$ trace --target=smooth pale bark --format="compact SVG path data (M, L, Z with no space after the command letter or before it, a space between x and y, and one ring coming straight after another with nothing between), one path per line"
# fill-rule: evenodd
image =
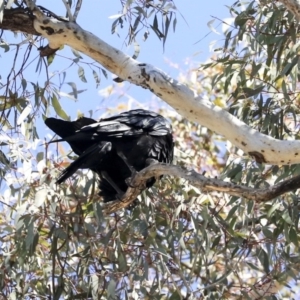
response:
M117 75L122 79L142 87L148 89L172 106L178 113L190 120L201 124L222 135L238 147L250 155L258 162L264 162L270 164L291 164L300 163L300 141L281 141L260 133L254 130L230 114L225 110L212 104L211 102L201 99L195 92L186 86L171 78L161 70L149 64L142 63L129 57L119 50L111 46L93 34L83 29L77 23L57 19L45 16L44 13L34 6L33 2L28 0L27 3L29 7L33 7L33 11L35 18L33 22L34 30L47 39L48 39L50 48L57 49L63 45L68 45L92 58L98 62L109 71ZM281 1L284 2L294 2L292 1Z
M175 108L177 112L188 119L199 123L224 136L235 145L251 155L258 161L273 164L300 163L300 141L279 141L255 131L224 110L201 98L192 90L169 77L162 71L150 65L139 62L112 47L93 34L81 28L78 24L47 17L35 7L32 1L26 0L27 4L34 10L35 18L33 22L34 28L28 33L39 34L48 39L50 48L57 49L63 45L67 45L93 58L108 70L124 80L148 89ZM147 178L164 174L187 179L192 184L199 187L203 191L217 191L258 201L267 201L281 194L298 187L299 176L266 189L255 189L244 187L214 179L207 178L192 171L187 171L175 166L155 165L151 166L135 175L132 180L132 185L138 188L129 187L122 200L105 205L105 213L108 214L127 206L141 193L139 188ZM256 289L250 289L246 291L251 298L257 299L263 296L269 296L282 288L271 276L254 285ZM300 19L300 7L298 1L281 0L282 3ZM30 20L26 19L28 23L30 28Z

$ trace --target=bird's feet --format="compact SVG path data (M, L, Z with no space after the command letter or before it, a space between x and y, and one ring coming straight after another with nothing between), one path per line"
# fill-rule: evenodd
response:
M125 183L126 183L128 187L132 188L136 188L137 187L132 184L132 179L133 177L136 173L135 171L135 174L131 177L130 177L126 179L125 178Z
M117 195L123 195L124 193L118 186L111 178L106 171L102 171L101 174L101 175L111 186L116 192Z
M126 157L121 151L117 151L118 156L122 158L124 162L127 166L131 172L131 176L135 176L133 175L137 172L136 171L133 166L131 166Z
M150 158L146 159L145 163L145 167L147 167L151 165L158 164L159 162L159 161L153 158Z

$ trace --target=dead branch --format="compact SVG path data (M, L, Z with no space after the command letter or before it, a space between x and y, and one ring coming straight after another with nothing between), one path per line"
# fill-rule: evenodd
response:
M300 175L288 179L269 187L260 189L238 185L234 183L222 181L222 180L214 178L208 178L203 175L197 173L193 170L186 170L176 165L156 164L142 170L133 176L130 182L131 187L128 188L124 196L120 200L109 203L105 205L105 213L109 214L118 210L126 207L132 203L140 193L147 180L152 177L158 177L162 175L167 175L187 180L192 185L198 188L203 192L219 192L226 193L232 196L235 196L252 200L258 203L269 201L284 194L295 190L300 187Z

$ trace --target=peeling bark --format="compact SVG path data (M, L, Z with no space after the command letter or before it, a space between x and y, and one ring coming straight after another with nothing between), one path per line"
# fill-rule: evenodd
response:
M32 12L35 17L33 23L31 15L24 10L24 14L18 12L15 15L5 10L3 22L0 27L9 30L16 30L34 34L41 35L49 41L49 47L54 51L64 45L68 45L74 49L83 53L97 61L108 70L116 75L121 79L150 90L152 92L172 106L177 112L189 120L199 123L220 134L251 156L259 163L277 164L282 165L300 163L300 141L287 141L277 140L252 129L244 123L233 116L223 109L203 99L192 90L186 86L171 78L162 71L149 64L142 63L126 55L117 49L109 45L93 34L83 29L74 22L69 22L60 18L47 15L37 7L35 7L33 2L28 0L28 7L32 7ZM34 25L30 30L27 26L25 30L20 24L18 18L26 20L28 24ZM8 20L13 15L14 24ZM292 1L280 1L283 2L294 2Z
M94 59L111 72L115 74L122 80L128 81L149 90L164 100L177 110L177 112L191 121L197 122L224 136L235 145L250 155L259 163L280 164L300 163L300 141L281 141L262 134L254 130L224 110L201 98L192 90L173 79L160 70L148 64L142 63L135 60L109 45L91 33L81 28L78 24L47 15L35 6L33 1L26 1L32 12L20 9L5 10L3 21L0 25L2 30L18 31L28 34L43 36L49 41L49 45L41 49L41 55L50 55L63 45L68 45ZM277 184L271 187L261 189L245 187L216 179L208 178L193 171L188 171L176 166L157 164L141 171L132 178L131 185L122 199L105 205L105 214L109 214L127 206L140 194L140 189L148 178L163 175L184 178L203 192L220 192L235 196L249 199L258 202L268 201L300 187L300 175ZM272 277L267 277L259 284L254 284L255 289L245 290L249 296L258 299L264 296L270 296L278 291L282 287L276 285L277 281ZM300 6L297 1L287 0L278 0L284 4L300 21Z
M32 13L20 8L15 8L17 9L5 9L4 11L4 15L2 23L0 23L0 29L7 30L15 32L22 32L28 34L36 35L40 35L40 33L36 31L33 25L34 19L34 17Z
M286 193L300 188L300 175L294 177L283 181L267 188L254 188L243 186L213 178L208 178L203 175L201 175L192 170L191 171L185 170L178 166L162 164L156 164L148 167L135 174L131 180L130 185L133 187L129 187L122 199L105 205L107 215L131 204L137 197L140 193L143 186L144 187L147 180L152 177L159 177L162 175L168 175L175 177L186 179L192 185L201 189L201 192L220 192L230 194L228 195L244 198L255 201L257 203L269 201Z

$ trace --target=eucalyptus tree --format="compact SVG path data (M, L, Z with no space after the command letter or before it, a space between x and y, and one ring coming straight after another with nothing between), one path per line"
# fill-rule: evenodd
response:
M297 299L299 268L299 183L300 143L298 139L299 89L299 4L296 0L235 2L227 9L232 22L224 21L224 37L222 46L215 49L214 56L179 80L170 77L160 69L138 60L137 36L143 34L146 39L151 31L162 41L162 46L167 47L167 38L176 27L176 7L174 1L120 1L120 12L110 26L115 34L120 26L128 29L126 43L135 45L136 53L131 57L111 46L90 28L82 28L76 20L84 5L92 5L79 0L75 2L62 0L61 12L53 12L56 8L53 1L43 8L38 1L5 1L0 1L1 55L0 65L10 64L8 75L0 72L1 149L1 256L0 289L2 299L61 299L224 299ZM104 205L97 192L97 180L92 172L79 171L61 187L55 185L57 176L74 158L72 152L61 147L52 149L38 133L41 121L55 112L62 119L69 120L68 112L61 103L60 85L71 69L55 73L51 68L53 61L67 60L78 69L79 80L86 81L86 69L91 71L97 86L101 86L101 78L114 73L116 82L127 82L148 90L170 105L175 110L159 112L172 121L176 146L176 165L155 164L128 178L128 190L122 199ZM165 175L163 179L149 191L140 193L141 187L150 177ZM27 74L26 70L38 53L36 69L46 80L39 79L37 74ZM82 92L76 88L76 83L68 83L73 90L69 95L77 99ZM74 56L66 57L60 54L66 46L72 49ZM139 196L139 205L129 206ZM44 147L42 151L36 146L42 143Z

